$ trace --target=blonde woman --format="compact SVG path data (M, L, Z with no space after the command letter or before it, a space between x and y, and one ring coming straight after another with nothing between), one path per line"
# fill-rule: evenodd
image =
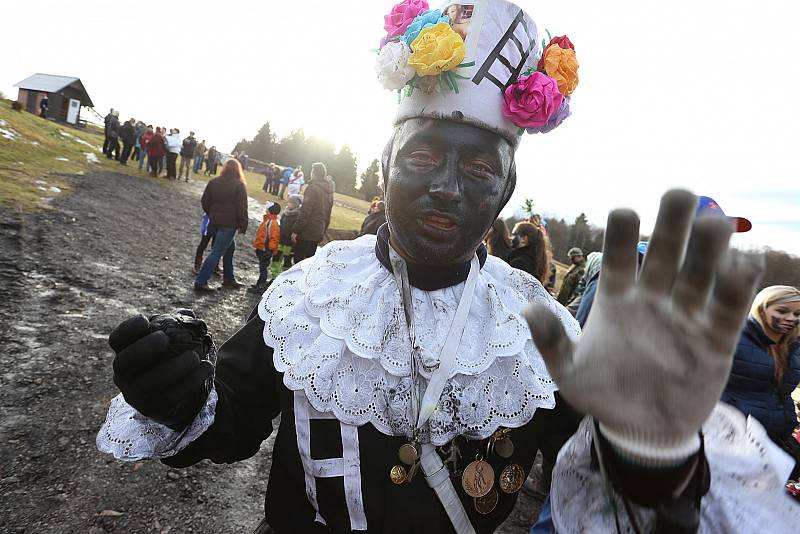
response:
M791 394L800 382L800 344L797 339L800 334L800 290L790 286L770 286L760 291L756 296L735 353L731 373L721 400L733 405L745 414L753 416L764 426L771 439L785 448L793 430L798 424Z

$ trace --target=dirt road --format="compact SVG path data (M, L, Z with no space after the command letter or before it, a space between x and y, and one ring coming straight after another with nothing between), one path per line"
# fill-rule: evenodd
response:
M96 451L94 441L110 400L117 393L111 380L111 356L106 335L118 322L134 312L155 313L179 307L193 308L208 324L219 343L239 327L257 299L244 291L221 291L217 294L198 296L191 290L193 252L199 238L201 184L175 184L113 173L66 177L74 192L55 198L49 211L33 214L0 209L0 347L0 531L40 533L167 532L249 532L263 516L263 499L270 462L271 441L252 459L232 465L215 465L207 461L185 470L171 470L159 462L121 463ZM247 236L237 238L236 271L242 282L253 282L258 267L249 245L257 225L253 222ZM506 534L527 532L536 504L524 497L500 532Z

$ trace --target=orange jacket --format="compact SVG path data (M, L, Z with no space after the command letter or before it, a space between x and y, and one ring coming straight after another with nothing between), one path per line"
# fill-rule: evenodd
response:
M267 250L267 241L269 251L275 254L279 251L280 241L280 227L276 215L267 213L263 217L263 219L257 230L253 243L253 247L258 250Z

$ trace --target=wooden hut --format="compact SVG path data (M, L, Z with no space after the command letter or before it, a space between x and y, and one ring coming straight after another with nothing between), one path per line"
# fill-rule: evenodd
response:
M32 113L40 114L40 104L43 98L47 97L48 103L46 118L73 124L79 124L81 107L93 107L92 101L79 78L37 73L14 85L19 88L18 99L23 108Z

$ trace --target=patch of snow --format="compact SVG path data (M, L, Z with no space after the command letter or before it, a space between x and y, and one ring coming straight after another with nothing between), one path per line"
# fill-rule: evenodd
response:
M19 134L15 131L11 129L0 128L0 136L6 139L11 140L16 140L16 139Z
M64 157L55 157L56 160L61 161L67 162L70 160Z
M93 163L99 163L99 159L97 157L95 153L89 152L85 152L84 154L88 162Z
M50 186L48 189L48 191L55 193L60 193L62 190L59 188L54 186Z
M22 165L23 165L26 163L19 161L18 160L17 164Z
M7 124L5 120L1 119L0 120L0 126L6 126L6 124Z
M38 146L41 144L37 141L31 141L30 144L34 146Z
M84 140L67 132L63 130L59 130L59 133L63 136L69 138L78 143L82 144L91 148L95 150L99 150L99 148Z
M47 191L47 188L42 186L37 186L37 190L38 189L42 191Z
M43 180L36 180L35 182L36 184L40 184L47 185L47 182Z

